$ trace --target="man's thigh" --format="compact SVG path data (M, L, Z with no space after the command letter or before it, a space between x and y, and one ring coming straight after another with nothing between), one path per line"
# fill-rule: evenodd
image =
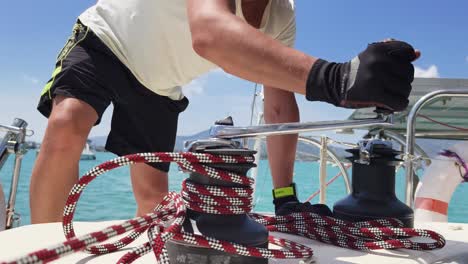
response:
M111 56L98 50L100 45L99 41L89 29L81 25L77 24L73 34L58 57L55 69L51 78L42 91L38 106L38 109L44 116L49 117L53 108L57 108L61 111L62 109L57 105L56 98L73 98L87 104L93 108L98 117L95 123L98 124L103 113L111 101L114 93L108 89L107 80L102 80L103 72L112 71L115 65L114 60ZM62 104L59 106L67 106L70 104Z
M112 119L111 130L106 143L106 149L117 155L121 156L130 154L152 152L173 152L176 138L179 113L183 111L188 106L188 101L186 98L176 101L164 96L159 95L144 87L136 79L130 81L130 87L122 87L117 96L119 99L113 102L114 106L114 110ZM149 165L164 172L169 172L169 163L149 163Z

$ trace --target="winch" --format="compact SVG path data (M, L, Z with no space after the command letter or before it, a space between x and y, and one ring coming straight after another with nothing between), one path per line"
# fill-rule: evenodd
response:
M396 218L403 222L405 227L413 227L414 223L414 215L413 210L397 198L395 192L395 180L396 166L403 161L397 158L401 153L393 149L391 142L377 139L371 140L364 140L360 142L358 148L347 150L354 155L348 159L352 162L352 193L343 199L335 203L333 210L335 216L344 220L353 221L353 222L385 218Z
M251 246L268 248L268 232L265 226L255 221L248 214L221 215L196 212L188 209L187 219L184 225L184 232L200 233L208 237L212 237L220 240L232 242L247 246ZM259 258L242 256L225 253L221 251L186 244L179 242L171 241L167 243L167 248L171 264L185 264L189 263L208 264L228 263L233 264L266 264L269 260ZM217 155L236 155L243 156L252 155L257 152L244 149L238 141L221 139L207 139L186 143L186 151L198 153L205 153ZM229 183L224 181L206 177L198 173L190 172L188 182L191 182L207 186L240 187L250 187L235 183ZM249 164L218 164L210 165L210 167L221 169L228 172L233 172L244 176L255 164L251 163ZM232 119L215 122L218 125L232 125Z

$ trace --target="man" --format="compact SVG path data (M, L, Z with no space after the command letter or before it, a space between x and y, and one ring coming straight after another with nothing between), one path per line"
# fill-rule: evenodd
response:
M118 155L140 152L172 151L176 133L178 114L187 107L188 101L183 95L180 87L213 68L220 67L227 72L245 79L265 85L265 118L268 123L293 122L300 121L294 93L304 94L310 101L323 101L345 107L377 106L396 111L406 108L413 78L413 68L411 62L420 55L409 44L395 41L371 44L359 57L347 63L332 63L312 57L294 49L295 25L294 2L287 0L108 0L101 0L81 15L69 41L58 57L57 67L42 94L38 109L50 119L31 179L31 207L32 223L60 221L63 207L69 191L77 179L79 157L92 126L98 124L105 109L112 101L114 108L111 129L106 146L108 150ZM297 135L268 137L268 152L275 190L275 204L278 215L293 210L315 210L312 205L298 203L292 184L293 167L297 140ZM133 189L138 207L137 215L148 213L168 193L167 178L168 164L137 164L130 167Z

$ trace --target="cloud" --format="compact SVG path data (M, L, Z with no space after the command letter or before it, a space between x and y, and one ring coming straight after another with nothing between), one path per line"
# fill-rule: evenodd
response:
M31 83L35 85L39 84L39 79L30 75L23 73L22 75L22 79L26 82Z
M466 62L468 62L468 56L466 56L465 59Z
M204 78L200 78L194 80L188 84L182 87L184 95L190 98L197 95L202 95L205 89L206 81Z
M194 96L198 96L204 94L204 92L208 84L208 82L213 80L213 77L220 77L225 78L232 79L236 78L234 76L225 72L220 68L217 68L193 80L188 84L183 86L182 88L184 95L190 98Z
M426 69L418 67L415 67L415 77L422 78L439 78L440 76L438 71L438 67L435 65L431 65L430 67Z

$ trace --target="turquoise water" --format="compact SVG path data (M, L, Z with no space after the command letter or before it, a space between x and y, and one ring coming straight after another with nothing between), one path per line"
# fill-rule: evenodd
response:
M131 190L129 171L127 167L116 169L101 176L94 180L85 191L79 202L75 220L86 221L92 221L133 218L136 209L135 203ZM21 225L29 224L29 179L35 159L35 151L30 151L24 158L18 192L16 211L21 214ZM305 200L311 194L318 189L318 163L297 162L295 168L295 180L301 200ZM262 160L259 167L259 177L257 181L256 204L255 211L273 211L271 190L272 185L267 162ZM465 199L468 194L468 184L464 184L457 189L449 208L449 221L468 223L468 203ZM340 177L328 190L327 195L328 205L332 206L334 202L346 196L343 181ZM81 161L80 166L80 175L99 164L116 156L110 153L97 153L97 161ZM4 192L8 195L13 160L11 156L0 173L0 179L4 186ZM187 176L179 172L177 166L172 165L170 175L170 190L179 192L181 181ZM403 172L399 171L397 178L397 195L401 200L403 196ZM328 167L328 174L330 178L338 173L338 167ZM318 196L312 201L317 202Z

